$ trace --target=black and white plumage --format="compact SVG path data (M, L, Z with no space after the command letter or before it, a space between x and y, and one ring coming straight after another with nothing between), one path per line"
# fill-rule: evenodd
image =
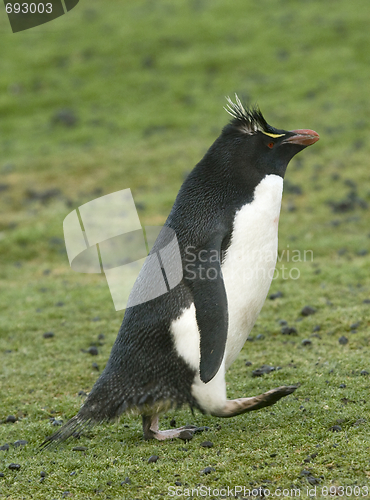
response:
M237 357L262 307L271 283L277 256L278 224L285 171L289 161L296 154L320 138L313 130L280 130L268 125L258 108L245 109L236 95L236 104L229 99L227 110L233 118L182 185L165 225L175 232L180 248L184 279L168 293L142 304L128 307L108 362L80 410L60 431L45 440L44 446L80 433L84 427L112 419L129 410L137 411L143 418L144 437L162 439L177 437L190 437L194 429L184 428L158 431L158 415L169 407L186 405L216 416L227 417L273 404L282 397L294 391L296 386L279 387L259 396L228 401L226 395L225 372ZM134 288L133 294L151 283L150 267L144 266ZM162 230L151 253L162 247L167 234Z

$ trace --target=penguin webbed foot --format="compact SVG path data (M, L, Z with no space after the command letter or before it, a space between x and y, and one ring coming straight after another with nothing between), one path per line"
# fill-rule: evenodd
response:
M246 398L242 398L226 401L224 406L220 410L212 412L211 415L219 417L232 417L250 411L258 410L265 407L273 405L282 398L294 392L298 386L280 386L280 387L267 391L267 392L257 396Z
M159 414L153 415L142 415L143 427L143 434L145 440L156 439L160 441L177 438L181 439L184 441L189 441L193 438L196 433L202 432L209 429L206 427L198 427L194 425L188 425L173 429L163 430L159 430L158 424L159 418Z

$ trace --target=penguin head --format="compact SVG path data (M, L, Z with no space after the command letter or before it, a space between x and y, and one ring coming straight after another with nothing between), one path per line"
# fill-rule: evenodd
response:
M274 128L267 123L258 107L252 108L245 108L236 94L236 104L229 97L226 110L234 119L224 128L221 136L228 144L228 149L230 153L230 159L234 169L244 172L244 176L256 174L259 178L269 174L274 174L284 177L288 163L296 154L319 140L319 135L315 131L307 129L300 129L289 131Z

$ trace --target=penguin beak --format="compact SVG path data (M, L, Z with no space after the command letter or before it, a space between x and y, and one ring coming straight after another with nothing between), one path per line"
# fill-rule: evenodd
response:
M305 147L313 144L319 140L319 134L313 130L307 129L299 129L291 131L290 130L290 134L295 134L282 141L282 144L295 144L300 145Z

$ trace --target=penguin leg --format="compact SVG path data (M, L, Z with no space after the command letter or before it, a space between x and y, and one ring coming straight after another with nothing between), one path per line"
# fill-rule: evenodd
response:
M144 440L156 439L162 441L168 439L179 438L183 440L187 441L192 439L194 432L204 430L204 428L199 428L196 426L191 425L185 426L179 428L166 430L159 430L158 421L159 423L159 414L155 414L151 415L142 415L143 428Z
M232 400L226 400L224 406L220 409L211 411L211 415L219 417L231 417L250 411L252 411L275 404L280 399L294 392L297 386L282 386L257 396L246 398L240 398Z

